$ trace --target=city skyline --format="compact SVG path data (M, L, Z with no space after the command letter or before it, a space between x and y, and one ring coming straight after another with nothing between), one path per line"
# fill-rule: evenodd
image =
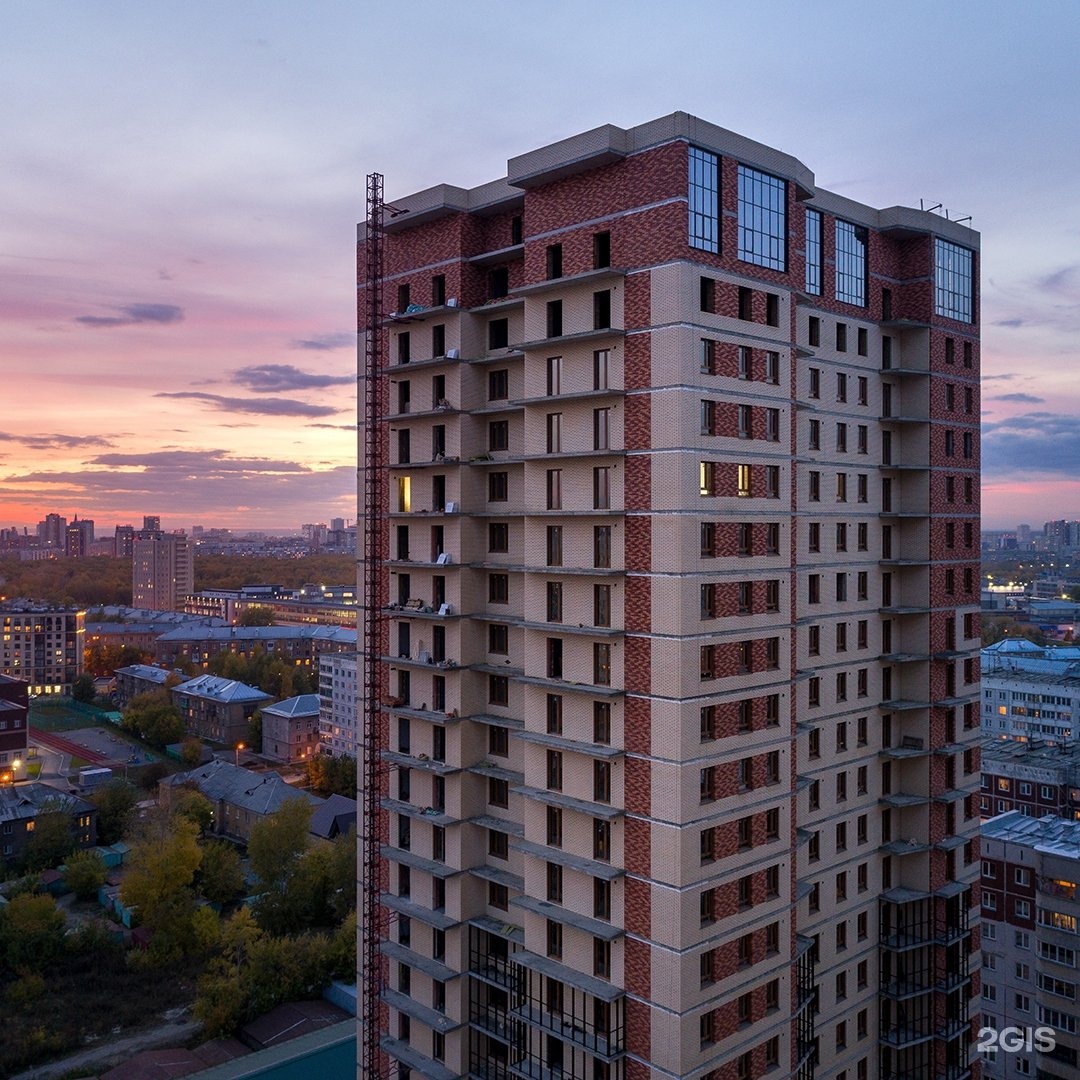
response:
M279 2L260 5L258 17L216 5L75 7L16 1L5 6L3 115L9 135L0 254L5 372L0 427L0 526L34 526L48 511L125 523L151 505L169 530L207 519L239 530L355 513L353 227L363 215L363 176L374 169L386 174L388 199L442 180L469 187L501 176L507 158L528 149L520 130L553 141L606 122L627 123L682 108L797 154L813 102L816 182L857 201L931 207L971 221L983 235L984 523L990 529L1080 515L1072 336L1080 309L1080 266L1073 253L1080 212L1068 199L1080 152L1063 134L1076 125L1072 65L1077 23L1070 5L1044 2L1026 15L999 2L963 12L915 2L864 21L852 3L821 4L812 14L741 9L736 30L721 5L671 4L661 24L643 6L585 11L561 2L542 12L498 10L499 39L508 50L529 50L531 76L491 87L437 73L490 66L493 30L481 10L464 16L424 1L410 13L429 33L410 36L409 70L425 77L401 79L400 22L392 12L323 1L301 12ZM602 57L604 77L584 95L578 78ZM681 74L674 92L651 76L674 68ZM912 41L892 65L883 42ZM864 165L867 146L879 147L872 170Z

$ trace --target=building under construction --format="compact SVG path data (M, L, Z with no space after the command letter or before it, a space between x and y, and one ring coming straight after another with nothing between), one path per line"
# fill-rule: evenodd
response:
M876 210L820 188L801 160L680 112L628 130L608 125L509 160L506 177L469 190L443 184L384 204L381 176L369 178L368 219L359 229L362 767L361 1076L512 1077L892 1080L975 1077L979 863L978 234L940 214L900 207Z

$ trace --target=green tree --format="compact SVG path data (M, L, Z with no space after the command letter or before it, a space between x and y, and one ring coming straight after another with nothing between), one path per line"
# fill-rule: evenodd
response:
M193 1010L195 1015L204 1025L207 1034L214 1036L230 1035L249 1015L250 983L245 977L250 951L263 936L248 908L242 908L228 920L219 923L216 944L217 954L208 964L197 985L197 995Z
M244 610L239 620L239 625L244 627L271 626L275 625L275 617L273 609L267 606L257 605Z
M121 886L121 897L124 903L136 908L140 924L152 930L151 961L159 963L170 962L193 951L195 944L193 917L195 908L193 882L202 858L202 850L198 843L198 825L188 817L170 814L160 808L144 819L132 846L127 873Z
M59 798L46 800L35 819L33 833L24 853L23 862L28 871L37 871L58 866L77 848L71 815Z
M198 892L210 902L226 906L239 896L244 886L244 881L241 858L236 849L225 841L208 841L203 844L203 849L198 881Z
M128 731L159 749L181 740L186 730L185 722L178 709L174 706L167 690L155 690L132 697L123 713L122 726Z
M104 861L98 853L89 851L76 852L66 861L65 882L80 900L92 899L106 879L107 871Z
M0 912L0 955L4 956L7 967L14 970L25 969L36 971L43 969L63 952L66 921L64 913L58 909L53 898L48 895L23 894L14 898Z
M187 818L195 823L201 836L209 829L213 821L214 810L212 802L192 784L187 784L174 790L172 797L172 811L174 815Z
M307 782L314 793L324 797L334 793L351 798L356 798L357 780L356 759L344 756L333 757L321 753L308 760L305 767Z
M89 704L95 700L96 694L93 675L87 673L83 673L76 679L72 685L71 696L77 702Z
M256 917L263 928L273 933L291 933L303 925L307 898L299 894L294 885L307 884L301 873L304 856L311 844L310 824L313 806L304 798L295 798L288 801L277 811L254 824L249 837L248 852L251 867L257 879L257 891L261 894L256 904Z

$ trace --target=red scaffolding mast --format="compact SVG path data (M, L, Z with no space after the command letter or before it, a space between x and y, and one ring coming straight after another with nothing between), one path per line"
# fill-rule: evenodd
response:
M363 445L361 493L363 526L362 578L362 609L360 629L360 657L363 667L360 704L361 810L358 822L360 898L358 959L360 970L358 1067L361 1080L383 1080L385 1057L380 1049L382 970L380 944L383 937L384 913L381 904L381 798L383 783L380 697L380 611L383 599L382 560L385 491L383 450L384 438L380 424L383 371L382 358L382 300L384 269L384 205L382 173L367 175L365 292L361 330L365 333L365 361L360 398Z

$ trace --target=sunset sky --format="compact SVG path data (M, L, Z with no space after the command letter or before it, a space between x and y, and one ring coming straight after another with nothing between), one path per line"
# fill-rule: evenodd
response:
M1075 3L902 3L880 8L860 2L565 2L390 5L360 0L138 0L4 0L0 7L0 490L0 526L33 526L49 511L94 518L100 534L155 512L167 527L297 528L302 522L355 517L355 404L354 241L368 171L384 172L388 199L441 182L472 186L505 174L506 158L606 122L629 127L680 108L783 150L805 161L822 186L875 206L939 204L983 233L984 525L996 528L1080 515L1080 200L1080 79L1077 74L1080 16Z

